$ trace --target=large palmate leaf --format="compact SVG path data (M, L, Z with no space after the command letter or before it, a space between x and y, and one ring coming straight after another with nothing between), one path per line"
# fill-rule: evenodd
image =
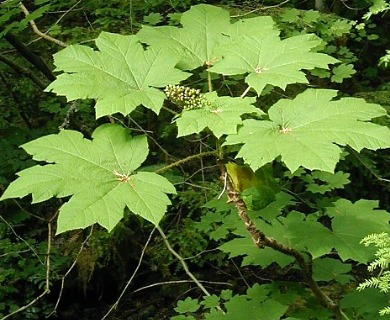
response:
M30 142L22 146L28 153L33 155L35 160L49 162L43 166L37 165L19 172L19 178L13 182L4 193L0 200L24 196L31 193L34 203L43 201L53 197L61 197L72 196L70 200L61 207L58 219L57 233L89 226L97 222L109 231L113 229L123 216L125 207L156 225L158 224L170 203L166 193L175 193L175 189L169 181L155 173L145 172L134 172L146 158L148 154L147 138L143 136L131 137L128 130L116 125L109 124L98 127L92 135L93 140L84 139L81 133L70 130L62 130L59 134L46 136Z
M56 66L56 71L65 71L45 90L54 92L60 95L64 95L70 100L88 98L96 99L96 114L97 118L119 112L125 115L130 113L141 104L157 113L161 108L165 97L164 93L156 88L176 83L186 79L189 75L175 68L180 57L166 46L154 46L144 49L136 36L127 36L102 32L95 42L99 52L89 47L80 45L72 45L54 55L54 62Z
M149 44L155 45L159 45L163 44L169 46L182 56L179 67L183 69L190 70L206 64L211 64L217 57L215 54L215 48L222 40L222 32L230 27L230 19L229 12L217 7L209 5L198 5L193 7L182 15L181 22L183 28L168 26L154 28L150 27L144 27L139 31L138 36L141 40Z
M339 283L344 284L354 279L352 276L347 274L352 270L351 264L342 263L340 260L336 259L326 258L321 259L315 259L313 262L313 278L317 281L330 281L335 280Z
M213 64L221 58L221 54L217 53L219 44L220 45L228 40L227 35L234 39L249 34L256 36L260 36L271 33L278 34L276 30L271 17L259 17L241 20L231 25L230 20L229 12L220 8L214 6L201 4L194 6L182 15L181 22L183 28L179 28L171 26L164 26L156 28L145 26L139 31L137 35L143 42L153 45L167 45L174 49L176 53L182 57L178 66L182 69L187 70L191 70L204 65L209 66Z
M231 42L219 47L219 55L223 56L223 59L215 64L209 71L226 75L248 74L245 81L250 87L254 88L259 95L267 84L279 87L285 89L288 84L295 83L309 83L302 69L328 68L328 64L335 63L339 61L325 54L312 52L313 48L317 47L322 41L314 35L300 35L281 40L276 33L272 33L264 35L244 35L236 39L233 37Z
M292 244L302 249L307 249L314 258L330 253L332 249L335 249L342 260L352 259L361 263L365 263L373 258L374 249L364 248L360 243L363 237L369 234L385 232L389 232L389 213L383 210L374 210L378 205L378 201L366 200L360 200L354 203L344 199L341 199L334 203L334 207L328 208L327 213L332 218L331 225L331 229L327 228L317 221L311 221L285 220L286 232L285 236L292 241ZM303 228L306 231L302 232Z
M378 105L366 103L363 99L349 98L343 98L339 100L332 100L338 93L333 90L308 89L293 100L282 99L269 109L269 120L245 120L237 135L228 135L225 145L243 144L237 156L242 158L255 170L279 156L289 169L293 172L300 166L313 170L316 169L324 171L333 172L336 164L340 158L341 149L338 145L343 146L348 145L357 151L367 148L373 150L390 147L390 129L368 122L373 118L386 115L386 111Z
M182 114L176 121L178 128L178 137L200 132L208 127L218 139L225 134L233 134L237 133L237 126L242 123L241 117L240 116L246 113L254 113L260 115L265 113L251 104L255 102L255 98L234 98L226 96L222 97L218 97L216 92L204 94L210 106L199 109L183 110Z

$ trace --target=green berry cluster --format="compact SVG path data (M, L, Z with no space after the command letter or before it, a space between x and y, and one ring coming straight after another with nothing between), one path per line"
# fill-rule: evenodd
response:
M199 89L195 89L183 86L175 85L168 85L164 90L167 97L174 103L178 105L183 107L183 109L188 110L204 108L210 106L210 103L203 94L201 94Z

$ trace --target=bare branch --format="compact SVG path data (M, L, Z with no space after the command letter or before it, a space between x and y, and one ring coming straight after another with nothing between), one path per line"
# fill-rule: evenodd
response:
M77 262L79 256L83 250L84 247L87 242L91 236L93 232L93 227L92 225L90 232L86 238L82 243L78 252L72 264L69 268L65 274L62 278L61 282L61 286L60 291L58 296L57 301L55 305L53 311L46 317L48 318L54 314L56 313L59 303L60 303L64 287L65 282L65 278L68 276L75 266Z
M38 296L30 302L11 313L0 319L1 320L5 320L29 308L46 295L50 293L50 265L51 267L50 260L51 253L52 235L52 229L51 225L53 218L58 214L56 213L53 217L48 223L48 237L47 239L48 243L46 257L46 277L45 290ZM0 217L4 220L1 216Z
M165 234L162 229L158 226L156 227L162 237L164 242L168 249L180 262L184 270L187 274L192 280L201 290L206 296L210 296L211 295L200 282L190 271L187 264L184 260L171 246Z
M103 317L101 320L102 320L106 319L109 314L117 307L121 299L131 283L135 276L138 271L139 267L140 267L147 247L152 238L154 231L155 233L156 228L154 228L150 233L148 238L141 253L138 263L133 273L123 289L117 300L111 307Z
M40 31L36 25L34 20L30 20L29 22L34 32L35 33L42 38L55 43L63 47L67 47L67 44L46 34ZM29 12L22 2L20 2L19 6L26 17L29 15Z
M0 61L6 64L17 72L21 74L23 74L29 78L42 89L46 88L48 84L44 82L39 78L32 72L29 69L22 67L14 62L10 59L5 56L0 54Z
M193 282L192 280L178 280L174 281L169 281L154 283L150 285L145 286L131 292L131 294L133 294L156 286L172 284L190 283L194 283ZM233 286L233 284L226 282L221 282L207 281L199 280L199 282L204 283L210 284L221 285Z
M258 11L265 10L273 8L280 7L285 4L289 2L291 0L286 0L276 5L274 5L262 7L257 8L249 11L243 14L231 16L231 18L235 18L242 17L246 16L252 13L254 13Z

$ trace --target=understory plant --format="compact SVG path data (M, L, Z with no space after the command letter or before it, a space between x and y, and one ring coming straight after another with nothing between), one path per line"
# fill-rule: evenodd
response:
M388 270L390 262L390 238L388 233L384 232L379 234L374 234L366 236L361 242L366 246L373 245L377 248L375 255L375 260L371 262L368 267L368 271L373 272L379 268L380 270L377 276L367 279L362 283L358 285L358 290L362 290L366 288L378 288L382 292L388 293L390 286L390 271ZM382 316L386 315L390 315L390 305L379 310L379 314Z
M177 168L202 159L218 168L220 184L219 195L204 205L204 213L196 228L218 244L218 249L232 258L240 257L241 268L252 265L260 270L273 269L295 274L294 279L275 279L248 284L247 290L226 290L210 292L195 278L179 255L166 243L168 247L200 290L202 296L188 297L177 303L175 319L318 319L376 319L366 310L357 310L352 302L359 298L346 290L354 280L350 273L354 264L368 263L375 252L358 244L365 235L389 231L389 213L378 209L378 201L361 199L354 202L331 193L349 183L348 174L337 170L337 164L350 153L390 148L390 129L370 121L375 118L388 116L384 108L357 98L343 97L336 90L307 87L306 70L326 69L340 61L320 51L323 46L322 40L313 34L300 34L283 39L270 16L231 20L228 11L209 5L196 5L182 15L181 26L143 27L136 35L123 35L104 32L95 40L96 49L83 45L71 45L54 55L55 70L62 73L45 90L65 97L70 101L80 99L94 99L96 118L101 123L88 138L78 131L63 129L57 134L48 135L21 145L39 164L18 172L18 177L3 193L1 200L32 195L32 202L37 203L53 198L65 198L57 216L56 235L97 224L111 232L128 212L138 215L156 227L166 242L161 224L171 202L170 195L178 193L172 173ZM155 161L159 142L169 136L169 132L175 132L174 148L184 154L180 144L188 143L182 137L196 137L204 142L205 149L175 160ZM157 120L164 119L164 129L159 137L143 126L130 127L131 120L144 118L148 112L154 112ZM299 180L305 190L306 200L283 187L293 180ZM272 92L279 98L267 105L266 95Z

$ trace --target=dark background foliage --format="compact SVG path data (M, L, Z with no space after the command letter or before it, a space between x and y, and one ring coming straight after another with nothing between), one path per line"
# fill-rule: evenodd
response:
M68 44L84 44L93 45L92 41L102 31L130 34L135 32L143 25L177 25L181 14L191 6L205 1L154 0L68 1L53 0L27 1L22 4L31 12L27 18L20 9L18 1L2 1L0 14L0 194L15 177L15 173L34 164L19 145L41 136L58 132L59 128L76 129L89 136L96 125L92 101L69 102L43 90L55 77L52 57L61 47L38 36L29 25L28 17L33 19L41 32ZM378 66L378 61L390 47L390 20L387 16L375 16L368 20L361 19L370 5L365 1L323 1L322 12L309 17L307 13L316 8L314 1L227 1L207 1L228 9L233 16L271 15L277 23L283 38L300 33L315 33L326 42L323 51L341 60L343 64L352 66L355 73L343 74L339 82L331 78L336 74L307 73L312 85L341 90L344 95L360 97L390 109L390 73L388 68ZM152 228L139 218L128 214L110 235L97 227L80 252L80 247L88 235L88 231L73 231L52 239L51 264L51 293L20 314L14 319L42 319L52 311L61 289L61 278L79 254L76 266L67 277L57 313L58 319L100 319L117 298L136 266ZM229 259L225 254L215 249L218 242L199 230L198 224L204 211L201 206L219 193L218 170L212 161L204 160L183 165L168 177L180 191L173 199L173 204L163 222L169 240L183 257L195 257L188 262L193 271L205 280L227 282L239 292L245 292L245 282L300 280L298 272L272 266L263 271L249 266L239 268L240 258ZM43 291L46 277L45 259L47 248L47 224L54 221L61 200L53 200L40 204L30 204L31 199L0 202L0 315L5 315L30 302ZM163 282L183 279L183 269L165 247L161 238L154 236L145 253L141 271L136 276L117 310L111 314L110 319L168 319L177 301L192 293L194 288L188 283L161 285L142 290L145 286ZM346 197L353 201L360 199L379 199L381 209L390 210L389 183L382 179L389 179L390 155L388 149L379 152L347 153L336 169L350 173L350 183L343 189L333 189L325 199L307 191L308 173L302 172L291 179L280 164L275 164L274 173L280 186L305 201L298 206L308 212L340 197ZM205 134L177 139L175 126L170 125L170 118L159 117L140 108L131 118L117 118L135 130L141 126L152 133L151 154L147 161L150 166L179 159L208 149L210 140ZM271 89L261 102L268 106L284 96L293 96L302 91L302 86L288 86L287 92ZM238 82L222 81L216 84L222 93L235 94L244 91ZM351 273L357 280L365 275L365 268L359 267ZM190 81L191 87L203 89L204 84ZM389 118L375 120L389 126ZM336 292L347 288L329 287ZM110 121L105 117L100 123Z

